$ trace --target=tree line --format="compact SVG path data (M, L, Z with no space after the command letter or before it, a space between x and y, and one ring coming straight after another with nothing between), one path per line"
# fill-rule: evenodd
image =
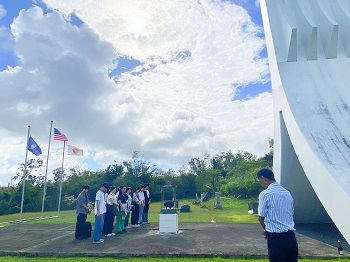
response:
M191 158L188 169L172 170L163 170L150 162L139 157L139 151L134 151L130 160L126 160L121 163L111 163L105 170L93 171L79 171L72 168L69 175L64 174L64 170L58 168L53 171L54 178L46 183L45 211L57 211L60 180L62 176L62 189L61 210L74 209L75 199L79 193L82 185L90 185L90 200L93 201L95 194L104 181L116 186L125 185L135 188L149 182L152 201L159 201L161 197L161 187L168 184L176 186L177 198L194 198L204 192L220 192L222 196L227 196L241 198L256 198L262 189L256 180L256 172L263 167L272 167L273 157L273 140L269 138L270 151L260 158L246 151L238 151L234 154L230 151L219 154L212 157L205 153L202 158ZM23 212L39 212L41 209L44 184L44 176L36 173L37 169L43 165L43 161L39 158L27 161ZM7 187L0 187L0 215L6 214L19 213L20 209L22 192L22 179L24 175L24 164L20 164L18 173L12 178L18 182L15 186Z

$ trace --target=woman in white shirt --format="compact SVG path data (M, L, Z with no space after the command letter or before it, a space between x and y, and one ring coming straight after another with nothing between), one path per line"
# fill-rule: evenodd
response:
M138 224L139 214L139 207L141 204L140 200L139 199L138 194L140 191L140 187L136 188L133 194L132 201L132 206L131 223L132 227L139 227L140 225Z
M132 205L132 198L130 194L131 194L131 188L129 187L126 188L126 193L128 197L127 204L127 214L124 221L125 228L129 228L129 221L130 213Z
M113 210L116 210L118 205L116 197L116 191L117 189L113 186L111 186L107 198L106 203L106 207L107 211L105 217L104 230L103 230L106 237L110 237L115 235L115 233L113 233L113 226L115 215L115 211Z
M140 186L140 190L138 194L139 199L141 203L139 206L139 213L138 224L142 225L144 221L143 220L143 214L145 203L144 190L144 186L142 186L144 185Z

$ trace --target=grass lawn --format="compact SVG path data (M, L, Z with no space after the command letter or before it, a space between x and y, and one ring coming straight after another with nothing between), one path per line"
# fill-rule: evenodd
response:
M182 213L178 212L179 222L184 222L207 223L213 220L219 223L233 223L237 222L244 223L257 223L257 215L252 215L248 214L248 202L256 200L249 199L247 200L230 199L222 198L221 203L223 209L219 210L214 209L213 199L198 205L191 204L194 200L189 199L179 200L179 206L185 204L189 204L192 212ZM75 210L60 211L60 217L56 217L52 219L37 220L28 222L29 223L43 223L47 224L58 223L67 223L72 224L76 222ZM149 222L158 222L161 205L161 202L155 202L150 205L149 218ZM19 214L8 215L0 216L0 225L4 226L8 225L4 222L19 220ZM41 213L23 213L23 219L40 217ZM48 217L57 216L57 211L53 212L44 212L44 217ZM88 217L88 221L93 222L94 217L91 213Z

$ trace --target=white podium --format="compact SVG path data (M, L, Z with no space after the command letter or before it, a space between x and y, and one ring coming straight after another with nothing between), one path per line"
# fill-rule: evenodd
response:
M159 217L159 233L178 233L178 215L176 214L160 214Z

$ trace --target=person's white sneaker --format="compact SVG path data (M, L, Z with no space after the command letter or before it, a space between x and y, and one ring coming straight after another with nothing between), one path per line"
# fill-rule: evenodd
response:
M112 236L111 232L110 234L104 235L107 237L111 237Z
M94 244L96 244L104 242L104 239L100 239L99 241L93 241Z
M114 236L115 236L115 233L112 233L109 235Z

